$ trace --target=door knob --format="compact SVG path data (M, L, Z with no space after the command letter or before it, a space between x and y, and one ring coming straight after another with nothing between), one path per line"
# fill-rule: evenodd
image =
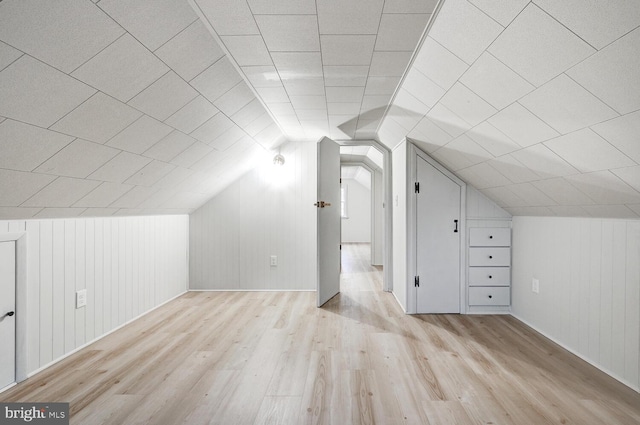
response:
M11 317L15 315L15 312L13 311L11 311L5 314L5 316L7 316Z
M314 207L315 206L319 208L324 208L332 205L330 203L323 201L319 201L316 203L314 203Z

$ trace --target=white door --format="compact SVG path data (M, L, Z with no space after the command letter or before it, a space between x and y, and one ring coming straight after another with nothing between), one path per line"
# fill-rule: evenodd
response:
M340 291L340 175L340 150L338 144L324 137L318 144L318 181L317 185L318 201L316 205L317 209L317 253L318 257L317 298L317 306L319 307L323 305Z
M0 242L0 389L15 382L15 334L16 330L15 309L15 290L16 278L15 265L16 261L15 252L15 242Z
M417 155L417 180L419 184L419 193L416 193L416 227L417 231L416 262L416 275L419 279L416 288L416 313L460 313L460 239L459 235L461 199L461 187L422 158Z

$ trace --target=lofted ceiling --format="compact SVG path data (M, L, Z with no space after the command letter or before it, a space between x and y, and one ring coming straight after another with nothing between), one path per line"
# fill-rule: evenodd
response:
M442 0L351 0L1 0L0 5L0 218L92 216L189 213L255 165L256 161L284 141L314 141L323 136L344 140L375 138L392 149L406 137L514 215L640 217L640 6L636 0L587 1L581 0ZM373 149L343 154L362 160L380 153Z

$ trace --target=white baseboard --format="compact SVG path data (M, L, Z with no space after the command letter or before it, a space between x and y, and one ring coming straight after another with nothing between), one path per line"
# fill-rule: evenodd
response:
M316 292L316 289L188 289L187 292Z

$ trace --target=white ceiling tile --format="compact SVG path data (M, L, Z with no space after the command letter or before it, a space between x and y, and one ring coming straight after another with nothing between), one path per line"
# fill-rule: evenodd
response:
M283 85L275 66L248 66L242 67L242 70L252 86L256 88L275 87L279 87Z
M429 111L430 107L421 102L404 89L400 89L396 95L388 113L400 124L409 131L415 127L415 126L425 115Z
M228 0L194 0L193 2L197 8L202 12L219 35L238 35L259 34L254 18L246 1Z
M361 102L364 94L364 87L327 87L326 92L327 102Z
M376 39L375 48L376 51L414 51L429 19L430 14L408 13L384 13L382 16Z
M578 206L573 206L557 205L555 206L549 206L549 208L556 216L563 217L586 217L590 215L582 207Z
M160 161L154 160L126 180L125 183L141 186L153 186L158 181L174 169L175 165L170 164Z
M130 185L114 183L104 182L74 204L72 205L75 207L81 207L104 208L122 196L127 192L131 190L134 186Z
M365 94L370 95L389 95L393 94L400 80L400 76L390 77L375 77L369 76L366 83Z
M74 77L124 102L129 100L167 72L169 68L129 34L125 34L98 54L85 63L72 73Z
M276 116L296 115L296 113L292 107L291 103L274 103L268 105L270 111ZM326 109L325 112L326 114Z
M568 28L597 49L601 49L607 45L640 25L640 8L635 0L615 0L604 2L586 2L578 0L565 0L560 2L548 0L536 0L536 4Z
M244 81L241 81L240 83L221 96L213 102L218 109L228 116L230 116L237 112L252 101L256 99L254 93Z
M255 88L258 94L265 103L285 103L289 101L288 95L283 86L278 87L269 87Z
M556 202L537 187L532 183L521 183L509 186L509 189L515 193L520 197L526 202L525 206L550 206L555 204Z
M413 66L437 84L446 90L452 86L469 67L466 63L437 42L432 37L427 37L423 43L414 60Z
M313 0L248 0L249 5L252 12L257 15L266 14L292 14L296 15L307 14L316 14L316 2Z
M291 102L296 112L300 109L326 109L326 96L290 96Z
M73 140L72 137L26 124L11 120L5 120L0 125L0 168L24 171L31 171L56 153Z
M529 0L512 0L505 2L490 0L469 0L469 1L505 27L510 24L513 19L518 15L529 2Z
M153 7L149 7L148 0L101 0L97 6L103 10L150 50L155 50L180 32L197 19L195 12L188 3L172 0L154 0Z
M34 217L43 208L33 208L11 207L0 207L0 218L4 220L13 219L25 219Z
M198 94L194 89L175 73L171 71L152 84L128 102L129 105L161 121L165 120L188 103L195 98Z
M361 111L369 111L377 109L381 109L383 112L387 107L390 100L390 95L364 95L361 107Z
M51 219L60 218L68 218L81 216L86 210L85 208L43 208L33 217L38 219L45 218L53 218Z
M191 85L210 101L212 102L243 80L242 78L229 60L225 57L223 57L200 74L191 81Z
M301 120L327 120L327 109L300 109L297 111L297 117Z
M439 103L431 109L427 115L433 122L452 136L457 137L464 133L472 126L455 114L443 105Z
M239 66L249 66L272 65L272 61L268 50L263 39L260 35L236 35L234 36L223 36L221 39L232 57Z
M219 136L214 139L209 145L215 149L219 151L223 151L227 149L236 142L242 138L247 136L244 130L239 127L234 125L226 131Z
M640 204L634 204L630 205L627 205L627 207L631 209L633 211L639 216L640 216Z
M331 86L360 86L364 87L366 83L367 75L369 71L369 67L365 66L324 66L325 85L328 87Z
M507 186L502 186L504 187L489 188L481 190L481 194L482 193L491 199L495 202L500 206L504 208L511 208L515 206L521 206L527 203L515 193Z
M601 123L592 127L594 131L604 138L621 151L638 163L640 163L640 143L638 143L638 136L640 133L640 111L639 111Z
M56 177L32 173L15 171L0 169L0 206L5 207L13 207L21 205L25 201L53 181Z
M437 0L385 0L383 13L432 13L437 3Z
M479 189L502 186L511 184L511 181L509 180L487 163L485 162L458 171L456 174L468 183Z
M122 152L97 170L88 177L91 179L116 183L121 183L149 163L152 160L147 158L127 152Z
M100 183L96 181L64 177L59 177L22 204L24 207L69 207L97 187Z
M539 176L511 155L507 154L495 159L489 161L493 168L494 168L514 183L532 182L540 179Z
M198 96L171 116L165 120L165 123L185 133L190 133L220 111L217 108L202 96Z
M469 64L473 63L503 30L502 26L465 0L447 0L442 7L429 33L431 37Z
M496 157L504 155L519 149L522 148L507 136L488 122L484 121L467 132L467 135Z
M171 199L177 192L175 189L171 190L161 189L150 196L143 202L139 206L139 208L159 208L163 204ZM186 170L181 168L176 168L176 170Z
M402 76L407 68L412 52L394 52L374 51L370 68L369 75L375 77L385 77Z
M179 167L175 167L172 171L156 182L155 186L167 189L172 188L181 183L187 178L193 174L193 171L185 168ZM149 200L143 205L142 203L139 207L149 208ZM158 205L152 207L158 207ZM153 196L157 196L157 194Z
M464 85L472 90L497 109L502 109L520 98L534 89L534 87L521 77L490 54L485 52L478 59L467 71L460 80Z
M544 207L528 206L526 207L505 207L505 210L513 216L543 216L541 217L549 216L553 216L553 212L550 207Z
M581 174L567 177L571 184L578 188L596 202L596 204L604 205L619 204L631 204L640 203L640 194L630 186L609 171L601 171L593 173Z
M640 109L640 64L640 55L638 55L638 46L640 42L640 28L638 28L577 65L567 72L570 76L592 93L617 111L622 114Z
M636 190L640 192L640 166L637 165L629 167L616 169L611 170L611 172L628 184Z
M86 217L109 217L114 215L119 209L113 208L86 208L79 216Z
M550 139L559 135L556 131L518 103L514 103L488 119L488 122L521 146L525 147Z
M393 120L389 119L382 122L378 130L378 139L386 146L392 149L400 143L404 139L406 135L406 131L403 127L398 124Z
M549 148L581 172L589 172L615 168L628 167L636 164L632 160L591 130L589 129L583 129L551 140L543 143Z
M224 52L212 36L199 19L154 52L155 54L169 66L179 75L187 81L191 81L195 77L222 57L224 56Z
M376 39L376 35L322 35L320 38L321 42L322 60L324 65L370 65Z
M554 79L522 98L519 102L528 109L560 133L564 134L616 117L617 113L564 74L562 74Z
M87 2L5 1L0 4L0 39L9 44L67 73L72 71L111 43L124 33L123 29L95 6Z
M95 93L94 89L29 56L25 55L0 72L0 115L44 127L48 127L79 105Z
M231 116L232 121L234 121L239 127L244 127L249 125L257 119L267 114L265 109L257 98L252 101L240 110Z
M550 80L577 63L594 53L594 49L550 16L531 3L530 3L494 42L488 50L496 57L534 85L539 86Z
M318 78L323 76L321 52L272 52L271 56L278 71L279 75L283 82L292 79L299 79Z
M282 141L283 135L278 126L274 123L257 134L254 138L256 142L266 149L270 149L278 145Z
M230 119L223 114L217 114L195 130L190 135L200 141L206 143L210 143L227 130L235 125Z
M223 155L221 151L213 150L206 155L198 159L190 168L197 172L202 172L207 173L212 171L210 170L216 169L218 164L223 160Z
M591 205L589 206L583 206L583 208L590 216L595 217L617 218L632 219L637 219L638 215L631 209L624 205Z
M525 166L530 169L543 178L547 178L565 176L578 173L578 171L563 159L545 146L541 144L537 144L510 154Z
M316 3L317 5L318 23L320 28L320 34L376 34L377 32L383 8L384 0L324 0Z
M178 155L173 159L170 162L175 165L186 168L190 167L196 162L203 157L213 150L213 149L205 144L200 142L196 142L184 151Z
M552 199L553 199L556 204L568 206L587 205L593 204L594 201L562 177L547 179L534 182L532 184Z
M289 96L308 95L324 95L326 89L323 77L314 77L312 78L304 78L283 80L283 85Z
M51 128L57 131L75 136L84 139L100 143L104 143L135 121L142 115L140 112L121 102L101 92L97 93L55 124Z
M360 103L348 103L345 102L341 103L327 103L327 110L329 115L348 115L352 116L357 115L360 110Z
M143 153L144 156L158 160L168 162L185 150L195 142L195 139L179 131L174 130L168 135L159 141Z
M119 150L79 139L76 139L38 167L33 171L40 173L71 177L83 178L86 177L118 154Z
M168 135L174 129L146 115L144 115L107 142L107 145L126 151L133 153L140 154L148 149L161 139Z
M135 187L108 206L112 208L136 208L150 197L160 189L142 186L135 186ZM120 215L120 211L115 214Z
M427 106L433 106L445 94L445 90L431 80L419 71L417 68L413 67L408 72L403 82L402 87Z
M454 138L435 124L427 117L424 117L407 136L419 143L422 149L427 152L431 152L448 143Z
M314 15L256 15L254 17L269 51L291 51L295 52L312 51L319 51L320 49L317 17Z
M474 126L485 120L496 113L498 111L469 89L460 83L457 83L441 98L440 103L472 126Z
M0 41L0 71L7 67L16 60L24 54L20 51Z

